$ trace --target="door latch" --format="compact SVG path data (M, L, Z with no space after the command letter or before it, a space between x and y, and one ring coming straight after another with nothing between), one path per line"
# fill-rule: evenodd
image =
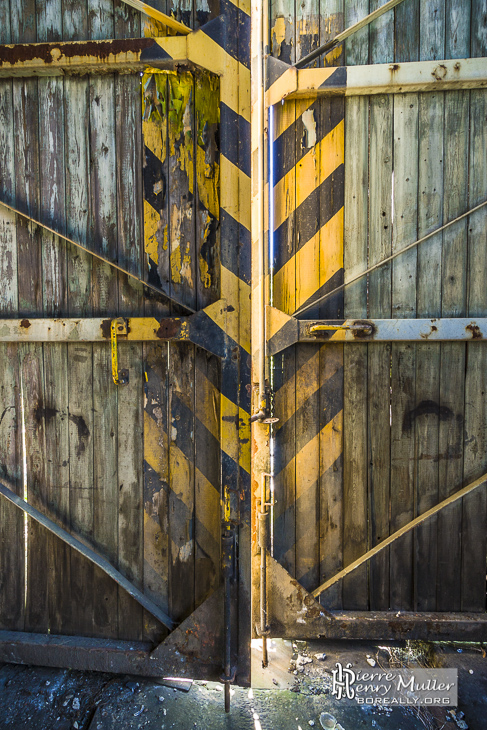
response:
M113 382L117 385L125 385L129 383L129 369L118 369L118 350L117 337L127 335L127 321L123 318L112 319L110 329L111 337L111 351L112 373Z

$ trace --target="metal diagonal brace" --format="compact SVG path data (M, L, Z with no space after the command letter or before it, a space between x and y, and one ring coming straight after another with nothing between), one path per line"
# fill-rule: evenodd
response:
M122 0L123 2L136 9L144 13L155 20L176 31L183 34L187 34L191 33L191 29L175 19L175 18L164 13L139 0Z
M477 479L444 500L421 515L414 519L385 539L379 544L367 552L331 578L326 581L313 591L312 594L316 599L326 590L335 584L347 575L363 564L404 535L412 530L432 516L441 510L469 494L487 481L487 472Z
M91 548L59 526L51 519L29 504L11 490L4 481L0 479L0 494L29 516L100 568L153 616L170 630L176 627L175 622L163 611L129 581L104 558L99 555Z

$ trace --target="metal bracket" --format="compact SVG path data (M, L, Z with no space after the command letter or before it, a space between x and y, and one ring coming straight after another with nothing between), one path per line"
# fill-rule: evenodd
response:
M121 336L126 336L128 331L126 319L122 318L112 319L110 326L111 344L112 376L115 385L125 385L129 383L129 373L128 369L118 369L118 349L117 338Z

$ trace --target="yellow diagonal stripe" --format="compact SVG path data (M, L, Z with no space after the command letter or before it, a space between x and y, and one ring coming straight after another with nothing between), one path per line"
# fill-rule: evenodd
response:
M324 181L343 161L344 149L344 122L342 119L337 126L308 152L291 171L284 176L274 187L274 196L276 201L286 198L286 207L275 205L275 225L276 229L283 223L293 209L303 203L316 187L316 180ZM293 207L292 191L295 186L296 193Z
M319 267L319 286L325 284L343 265L343 225L344 215L342 207L313 237L300 248L297 252L274 276L274 295L277 301L288 301L291 289L295 290L295 305L296 309L305 303L316 292L316 283L315 278L306 277L306 272L313 271Z

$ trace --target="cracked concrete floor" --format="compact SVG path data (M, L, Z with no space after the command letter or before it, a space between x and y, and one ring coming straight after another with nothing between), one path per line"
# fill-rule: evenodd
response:
M352 662L355 667L365 666L367 655L383 662L385 657L384 651L374 642L315 642L293 647L290 642L273 642L270 648L271 664L267 670L260 671L258 649L255 649L254 688L232 688L232 709L229 715L224 714L222 686L215 683L194 682L189 692L162 685L157 679L151 679L3 664L0 670L0 730L124 730L144 728L148 730L307 730L311 727L321 728L319 717L324 711L333 715L344 730L436 730L443 727L447 730L463 727L441 711L436 716L402 708L360 707L352 701L336 700L330 693L331 669L337 661ZM487 730L487 659L480 645L433 645L437 664L459 668L459 715L470 730ZM298 650L313 659L296 675L290 661ZM316 660L314 654L326 653L326 659Z

